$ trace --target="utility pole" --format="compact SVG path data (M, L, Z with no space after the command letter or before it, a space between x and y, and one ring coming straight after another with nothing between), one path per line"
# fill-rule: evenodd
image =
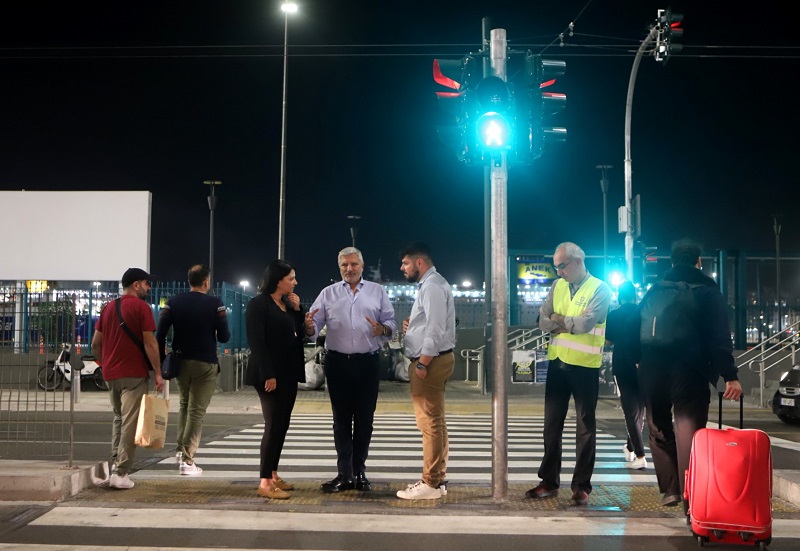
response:
M508 300L507 189L508 175L507 152L501 151L492 155L490 172L492 195L491 207L492 215L492 328L493 388L492 401L493 453L492 470L493 498L497 500L506 500L508 493L508 448L507 418L508 414L507 387L508 376L507 372L508 356L507 342L508 328ZM507 81L507 45L505 29L491 29L490 52L492 75Z
M603 265L602 280L608 280L608 222L607 197L609 182L607 178L607 170L613 169L613 165L602 164L600 165L596 165L596 168L602 171L600 183L603 196Z

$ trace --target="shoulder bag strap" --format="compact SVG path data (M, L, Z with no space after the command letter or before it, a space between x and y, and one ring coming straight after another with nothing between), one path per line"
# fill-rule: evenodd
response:
M125 322L121 310L121 299L118 297L115 301L119 325L123 330L141 351L146 361L149 370L151 367L151 363L145 349L143 341L135 335Z

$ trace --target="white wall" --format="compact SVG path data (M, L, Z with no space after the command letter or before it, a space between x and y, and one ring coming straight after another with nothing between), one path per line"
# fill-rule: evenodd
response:
M53 192L21 191L0 191L0 227L3 235L0 248L0 280L33 280L118 281L128 267L138 267L149 271L152 194L146 191L91 192L79 191Z

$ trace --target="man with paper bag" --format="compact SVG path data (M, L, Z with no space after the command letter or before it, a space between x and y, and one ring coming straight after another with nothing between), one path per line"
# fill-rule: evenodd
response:
M134 462L136 428L143 396L147 395L149 383L149 372L153 372L156 389L160 392L165 385L160 373L160 360L157 343L154 333L156 329L155 321L149 305L144 300L150 288L150 275L141 268L129 268L121 278L123 292L120 297L105 306L96 325L92 343L93 352L102 367L103 377L109 387L109 397L114 416L112 426L112 472L109 482L110 488L123 489L133 488L134 482L128 477Z

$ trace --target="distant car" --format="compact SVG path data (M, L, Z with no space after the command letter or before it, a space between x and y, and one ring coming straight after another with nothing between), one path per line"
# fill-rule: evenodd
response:
M772 407L773 411L778 417L782 421L788 424L796 425L800 425L800 365L796 365L789 371L783 374L780 381L778 389L773 398Z

